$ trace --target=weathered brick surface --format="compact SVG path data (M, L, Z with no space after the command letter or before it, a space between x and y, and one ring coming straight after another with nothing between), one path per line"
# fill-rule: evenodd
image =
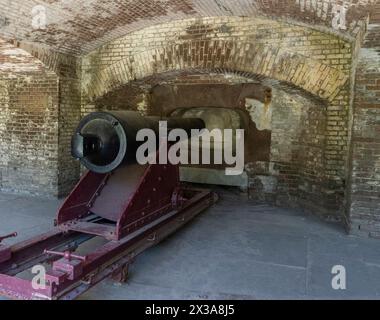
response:
M32 193L44 195L57 195L58 136L58 80L55 74L49 75L29 75L20 76L10 79L0 79L0 190Z
M66 77L60 77L59 82L59 120L58 143L59 147L58 160L58 196L66 196L77 182L80 173L80 169L78 161L74 160L71 155L71 141L72 135L76 128L81 118L81 105L80 84L80 80L78 79Z
M9 77L16 77L17 74L43 73L49 70L42 62L34 57L29 53L24 50L20 49L9 43L1 39L0 40L0 70L2 78Z
M33 54L11 44L1 41L0 46L0 111L0 189L4 190L52 196L66 194L77 180L79 171L78 164L72 161L70 154L70 140L73 129L80 117L80 82L77 62L75 58L46 50L27 47ZM43 58L45 63L35 57Z
M227 16L269 17L280 20L293 21L300 24L306 23L317 28L327 29L331 32L340 33L350 36L354 35L359 21L366 16L368 4L378 0L233 0L135 0L131 1L93 0L69 1L0 0L4 22L0 32L0 36L43 43L65 52L78 54L90 52L101 45L137 30L162 23L194 17ZM35 5L44 5L48 24L46 29L31 29L33 19L32 10ZM334 26L334 19L337 5L346 6L347 10L346 29Z
M348 196L348 217L352 233L369 235L375 237L380 237L380 117L380 44L379 40L380 36L379 30L380 22L380 5L373 8L367 33L364 39L364 44L358 55L358 64L356 72L355 97L354 104L354 117L352 133L351 161L350 168L352 170L350 180Z
M119 84L123 84L133 80L164 72L189 69L209 71L214 70L234 70L271 78L293 84L326 99L333 99L347 79L351 54L351 44L336 37L313 30L265 19L235 18L216 18L192 19L158 26L142 30L110 43L85 58L83 63L84 87L90 97L100 96Z
M275 90L273 94L271 159L271 165L270 174L278 177L278 188L274 190L277 203L293 206L301 206L315 212L326 215L334 211L338 215L341 199L337 199L334 203L334 209L328 206L328 199L323 191L328 181L328 176L324 165L326 153L325 146L327 136L325 131L327 122L326 105L320 102L306 97L298 96Z

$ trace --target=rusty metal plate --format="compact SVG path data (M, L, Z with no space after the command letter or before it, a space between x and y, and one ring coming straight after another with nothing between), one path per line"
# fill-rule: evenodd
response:
M91 212L110 221L117 222L125 210L128 203L128 199L132 197L138 186L148 166L136 164L133 164L121 167L114 172L109 178L106 184L99 195L96 199L91 209Z

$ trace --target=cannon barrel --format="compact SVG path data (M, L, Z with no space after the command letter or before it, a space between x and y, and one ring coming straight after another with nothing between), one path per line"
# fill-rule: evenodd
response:
M80 122L72 139L71 152L73 157L79 160L88 170L98 173L108 173L129 162L136 161L136 152L138 148L143 142L136 141L136 135L140 129L152 129L158 138L159 126L159 121L167 121L168 131L177 128L183 129L190 135L192 129L201 129L205 128L205 124L202 119L194 118L173 118L143 117L138 112L130 111L108 111L104 112L94 112L84 117Z

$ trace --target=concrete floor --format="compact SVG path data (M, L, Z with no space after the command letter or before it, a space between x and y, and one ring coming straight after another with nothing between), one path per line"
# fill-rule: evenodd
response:
M295 210L281 209L265 205L255 205L246 200L244 196L231 191L222 193L220 202L214 207L205 212L184 228L157 246L140 255L131 269L129 283L121 285L116 285L108 279L84 295L81 299L258 299L351 298L365 298L376 299L380 297L380 240L358 238L346 235L339 225L322 222L317 218ZM60 201L5 194L0 194L0 234L19 231L17 242L50 228ZM334 265L344 265L347 273L347 289L338 291L332 289L331 282L333 276L331 272Z

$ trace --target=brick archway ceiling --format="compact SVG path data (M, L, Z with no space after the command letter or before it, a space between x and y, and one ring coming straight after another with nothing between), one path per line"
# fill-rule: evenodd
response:
M279 19L285 19L297 23L306 23L313 27L323 27L333 32L338 32L332 26L334 5L343 3L347 5L347 30L338 30L341 35L353 36L359 20L367 16L368 4L378 0L233 0L88 0L0 0L0 36L9 40L24 41L42 43L49 46L58 51L78 55L85 54L110 41L137 30L156 24L181 19L195 17L224 16L269 16ZM32 8L37 5L42 5L46 8L47 20L47 27L43 30L33 30L32 25Z
M258 63L265 60L269 49L255 43L245 43L241 45L227 41L220 40L214 43L210 43L208 51L219 57L208 64L203 60L202 45L194 46L199 49L193 49L191 43L186 43L147 50L117 61L89 79L83 87L84 91L91 101L111 91L134 80L138 80L158 74L169 72L185 71L202 72L213 72L223 73L232 70L243 73L251 74L263 79L270 78L276 81L291 84L325 100L332 100L347 80L347 76L341 70L331 67L311 58L286 51L282 48L270 48L271 54L278 63ZM195 59L186 59L194 50ZM134 61L144 61L144 64L135 64ZM321 70L317 74L314 70Z

